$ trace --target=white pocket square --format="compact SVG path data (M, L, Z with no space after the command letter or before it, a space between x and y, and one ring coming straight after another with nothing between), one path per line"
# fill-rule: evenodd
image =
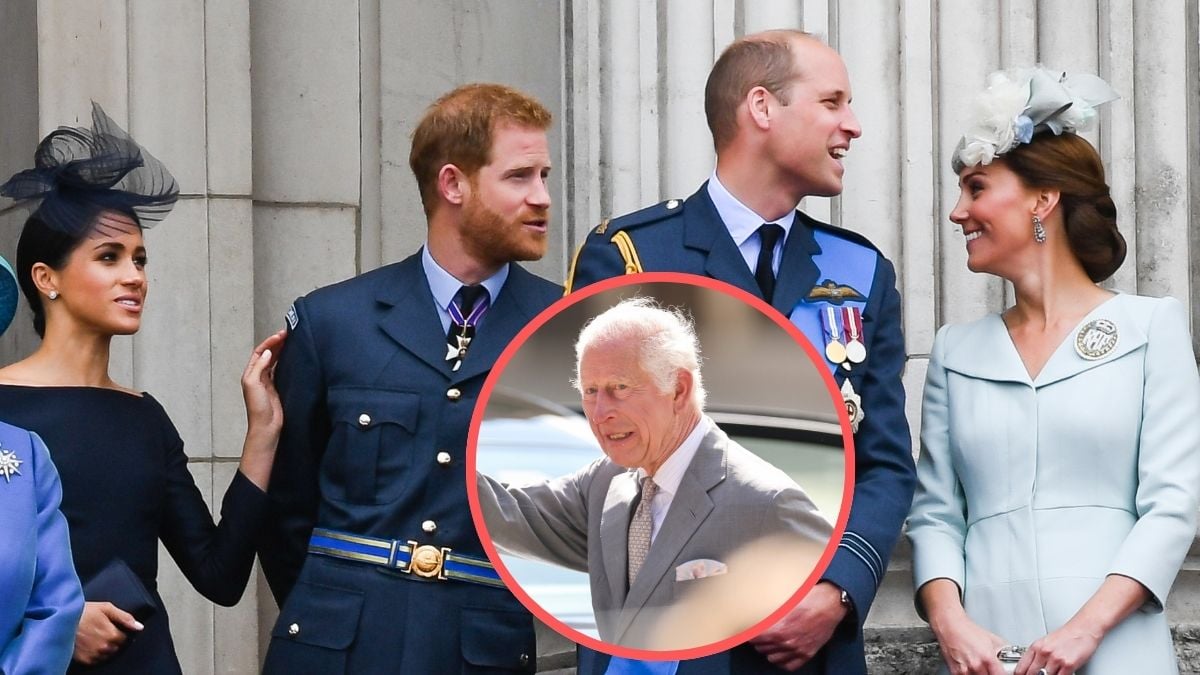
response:
M684 581L704 578L724 574L728 571L725 564L719 561L708 559L698 559L686 562L676 567L676 581Z

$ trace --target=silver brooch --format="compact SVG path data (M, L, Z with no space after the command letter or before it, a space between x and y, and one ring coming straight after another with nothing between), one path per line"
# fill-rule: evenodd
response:
M1088 323L1080 329L1075 340L1075 350L1079 356L1087 360L1097 360L1103 358L1113 351L1118 341L1118 334L1116 326L1112 321L1105 319L1097 319Z
M843 400L851 426L852 433L857 433L860 424L865 417L865 412L862 408L861 398L854 389L849 379L845 379L841 388Z
M10 482L13 475L20 475L19 467L23 463L16 455L14 451L0 448L0 476L4 477L6 483Z

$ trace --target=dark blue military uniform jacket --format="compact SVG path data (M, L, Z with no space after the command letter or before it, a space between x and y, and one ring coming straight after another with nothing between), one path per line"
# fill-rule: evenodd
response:
M446 338L418 255L318 291L296 301L288 316L289 334L276 374L286 418L269 490L278 519L273 538L260 545L260 558L281 611L265 664L266 673L358 673L531 672L536 664L533 619L507 590L454 580L425 580L385 567L304 553L313 526L374 537L419 542L486 559L469 514L465 484L465 448L470 418L484 380L501 351L530 320L561 295L561 288L514 265L457 373L446 360Z
M900 377L905 361L900 314L901 305L893 266L879 253L869 296L862 314L867 360L848 373L839 369L835 376L840 387L847 377L860 397L865 416L855 435L855 487L846 532L824 578L849 592L857 615L843 623L820 654L799 672L843 675L866 672L861 627L887 566L887 561L910 505L915 483L909 430L904 410L904 391ZM706 184L685 201L671 200L605 223L588 235L574 261L567 291L631 271L692 273L722 280L759 297L763 297L752 274L709 197ZM811 258L821 252L813 234L818 228L877 252L873 245L860 235L816 221L799 212L786 239L772 304L786 317L803 304L815 287L836 270L819 270ZM731 651L681 664L678 673L780 673L747 644ZM582 651L579 673L603 673L607 657ZM819 311L822 303L812 303L812 311Z

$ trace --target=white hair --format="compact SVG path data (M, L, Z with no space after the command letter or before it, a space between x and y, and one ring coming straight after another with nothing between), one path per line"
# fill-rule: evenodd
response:
M638 361L643 370L649 373L657 389L664 394L674 392L678 370L685 370L691 372L693 384L693 400L698 410L703 411L706 399L700 368L700 348L693 322L680 308L661 308L653 298L636 297L624 300L593 318L582 328L576 343L576 376L573 384L580 389L580 367L583 354L594 345L621 339L632 339L639 343Z

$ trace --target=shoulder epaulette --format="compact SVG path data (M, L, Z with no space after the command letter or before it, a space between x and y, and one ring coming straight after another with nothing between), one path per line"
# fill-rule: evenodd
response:
M671 199L615 219L604 219L593 231L593 236L607 237L610 243L616 247L624 265L624 274L642 273L643 269L637 250L632 238L626 230L646 224L657 222L680 213L682 201L677 199ZM573 260L571 277L573 277L574 260Z
M681 213L682 200L676 199L670 199L611 220L605 220L593 233L600 235L656 222Z
M642 273L643 269L636 248L631 238L627 232L623 231L618 231L613 234L610 242L616 247L624 262L624 274L630 274Z

